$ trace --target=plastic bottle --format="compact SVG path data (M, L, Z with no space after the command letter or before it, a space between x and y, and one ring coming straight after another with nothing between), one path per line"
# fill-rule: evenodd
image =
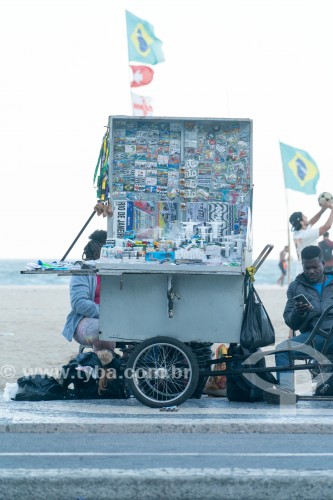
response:
M108 256L108 260L112 260L115 259L116 253L116 248L110 245L108 247L108 253L107 251Z
M100 260L105 262L106 261L108 260L108 245L104 244L106 245L103 245L101 249Z

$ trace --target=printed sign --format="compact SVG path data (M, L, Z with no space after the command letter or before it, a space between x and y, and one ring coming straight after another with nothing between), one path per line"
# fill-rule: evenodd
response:
M126 231L132 230L133 222L133 202L121 201L114 201L113 225L113 231L114 235L118 238L124 238Z

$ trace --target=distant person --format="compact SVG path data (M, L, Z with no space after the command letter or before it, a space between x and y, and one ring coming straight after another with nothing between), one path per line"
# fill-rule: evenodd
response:
M277 281L277 285L283 286L285 277L287 272L287 258L289 254L289 246L285 246L283 250L280 253L278 266L281 271L281 275Z
M115 343L110 341L103 341L99 340L99 315L100 293L100 277L95 274L89 275L73 275L70 282L70 299L72 309L67 318L65 326L62 335L69 341L74 340L80 344L84 345L91 346L95 352L103 349L114 350ZM102 246L106 243L107 233L103 230L95 230L89 237L90 240L84 248L82 258L87 261L99 259Z
M325 272L332 272L333 270L333 242L329 238L329 232L327 232L323 234L323 240L318 243L318 245L320 248L322 252L324 261L325 261Z
M326 203L326 206L321 208L321 210L309 220L302 212L295 212L290 216L289 221L291 225L291 230L293 233L293 239L295 244L297 256L299 264L297 271L297 273L302 272L301 261L301 252L306 246L313 245L317 245L318 238L330 229L333 223L333 205L331 201ZM325 224L320 227L314 228L312 226L317 223L328 207L330 210L330 214Z

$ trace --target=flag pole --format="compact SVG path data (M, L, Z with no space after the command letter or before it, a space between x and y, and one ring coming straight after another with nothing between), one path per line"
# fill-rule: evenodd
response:
M284 178L285 189L288 188L292 190L299 191L305 194L316 194L316 184L319 178L319 171L315 162L307 152L280 142L280 150L282 162ZM288 228L288 241L289 247L288 270L288 283L290 279L290 263L291 259L290 252L290 248L289 225ZM286 199L287 211L288 209L288 204L287 193L286 195ZM311 175L307 176L310 171Z
M287 276L287 281L288 285L290 284L291 256L291 249L289 223L289 219L288 215L289 213L288 202L287 189L285 188L286 207L287 215L287 238L289 251L288 253L288 257Z
M285 190L286 209L287 215L287 239L289 252L288 253L287 277L287 282L289 286L290 281L291 261L291 249L290 236L289 223L289 219L288 214L289 216L288 198L287 194L286 181L285 170L283 167L283 175ZM281 159L282 161L282 167L283 165L283 157L281 149L281 143L279 140L280 148Z

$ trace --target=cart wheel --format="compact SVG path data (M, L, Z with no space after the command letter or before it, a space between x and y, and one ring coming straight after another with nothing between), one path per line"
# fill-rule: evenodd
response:
M179 405L186 401L192 394L198 384L199 370L197 360L191 349L183 343L175 339L164 336L152 338L142 342L130 353L126 368L128 375L128 385L134 396L142 403L147 406L155 408L159 408L170 405Z

